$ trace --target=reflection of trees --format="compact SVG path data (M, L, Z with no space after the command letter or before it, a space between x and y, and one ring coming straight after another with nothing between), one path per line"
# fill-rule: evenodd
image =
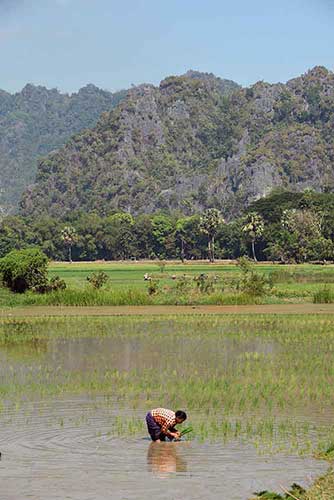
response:
M166 442L158 443L154 443L152 442L148 448L147 461L149 470L159 475L163 475L167 473L184 472L187 470L187 464L185 460L181 455L179 448L179 443L170 443Z

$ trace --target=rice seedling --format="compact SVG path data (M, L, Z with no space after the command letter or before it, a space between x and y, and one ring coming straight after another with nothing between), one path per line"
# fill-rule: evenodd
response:
M80 318L46 318L0 319L0 350L2 358L0 369L0 405L5 411L15 407L18 414L24 411L26 400L50 398L56 400L70 393L92 397L103 395L103 406L121 412L125 409L129 415L113 419L111 431L114 436L137 435L145 432L143 417L147 409L162 405L173 408L184 407L191 417L192 431L186 439L233 441L240 440L273 450L285 448L295 452L308 453L320 443L329 443L333 435L333 429L329 423L334 410L332 391L334 376L334 318L330 316L309 316L242 315L238 316L200 316ZM328 425L319 424L317 415L327 415Z
M180 436L184 436L191 432L193 432L193 428L194 427L190 426L188 427L187 427L181 430L180 434L182 435Z

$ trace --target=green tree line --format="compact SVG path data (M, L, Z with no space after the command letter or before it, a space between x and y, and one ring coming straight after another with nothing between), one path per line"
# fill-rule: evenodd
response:
M255 260L273 260L285 262L301 262L334 259L334 194L328 193L319 194L308 190L301 193L278 191L254 203L243 214L227 222L225 214L213 208L191 215L186 216L177 212L169 213L142 214L135 217L128 213L116 212L103 217L93 212L89 213L78 211L63 219L54 218L47 216L31 219L19 215L3 217L0 224L0 258L14 249L27 248L31 246L39 246L49 258L57 260L92 260L159 259L179 259L184 260L226 258L234 259L246 254Z

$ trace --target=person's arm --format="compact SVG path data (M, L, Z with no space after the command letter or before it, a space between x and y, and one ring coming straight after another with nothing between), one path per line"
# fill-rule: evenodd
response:
M181 436L180 430L179 432L175 427L172 428L170 428L169 431L171 433L175 436L172 436L177 439L179 439Z
M171 432L170 431L170 423L167 421L165 421L161 428L161 432L164 434L168 437L173 437Z
M175 422L172 422L166 421L162 427L161 430L167 437L172 438L176 438L180 437L180 433L174 428Z

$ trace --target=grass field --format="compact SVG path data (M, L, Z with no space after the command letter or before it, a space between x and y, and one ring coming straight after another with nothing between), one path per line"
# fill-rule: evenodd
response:
M64 263L51 262L50 266L50 276L58 275L67 282L69 287L78 288L84 288L87 284L87 276L92 273L98 271L104 271L109 277L111 281L111 285L113 289L135 288L143 290L147 289L147 282L143 279L146 273L151 276L156 277L164 284L170 283L172 275L180 276L185 274L193 277L202 273L213 273L223 277L227 277L236 276L239 271L236 265L232 264L223 264L195 263L183 264L176 261L167 264L162 273L161 268L161 263L157 262L144 261L135 263L129 262L104 262ZM333 267L333 278L334 276L334 265Z
M4 288L0 288L0 307L31 306L35 305L46 306L80 306L84 307L130 305L221 305L307 303L318 302L334 302L334 265L284 265L265 263L258 263L253 269L256 274L269 278L271 288L259 295L239 289L238 284L242 275L240 267L233 262L217 262L213 265L206 262L191 262L183 264L177 261L167 262L145 261L141 262L111 262L49 263L49 277L58 276L67 282L67 290L43 295L31 293L27 293L23 295L13 294ZM108 275L109 281L101 290L94 289L87 280L88 275L101 270ZM202 291L194 279L203 273L214 282L210 289ZM149 286L153 283L157 290L149 294ZM152 278L151 282L144 279L145 273Z
M87 285L87 275L97 271L104 271L110 278L112 287L116 289L132 287L144 290L148 286L143 277L145 273L156 277L164 284L170 283L172 275L178 277L185 274L193 277L202 273L210 273L215 274L224 279L236 278L240 273L238 266L232 262L226 264L219 262L212 264L205 262L183 264L177 261L167 262L163 272L161 272L161 262L144 261L142 262L102 262L58 263L53 261L50 265L50 276L58 275L66 281L69 287L82 288ZM319 266L310 264L300 265L284 265L265 263L256 264L256 270L267 274L276 273L282 276L283 283L278 283L278 288L286 287L290 290L312 291L320 283L334 283L334 265ZM294 275L297 275L297 282Z

